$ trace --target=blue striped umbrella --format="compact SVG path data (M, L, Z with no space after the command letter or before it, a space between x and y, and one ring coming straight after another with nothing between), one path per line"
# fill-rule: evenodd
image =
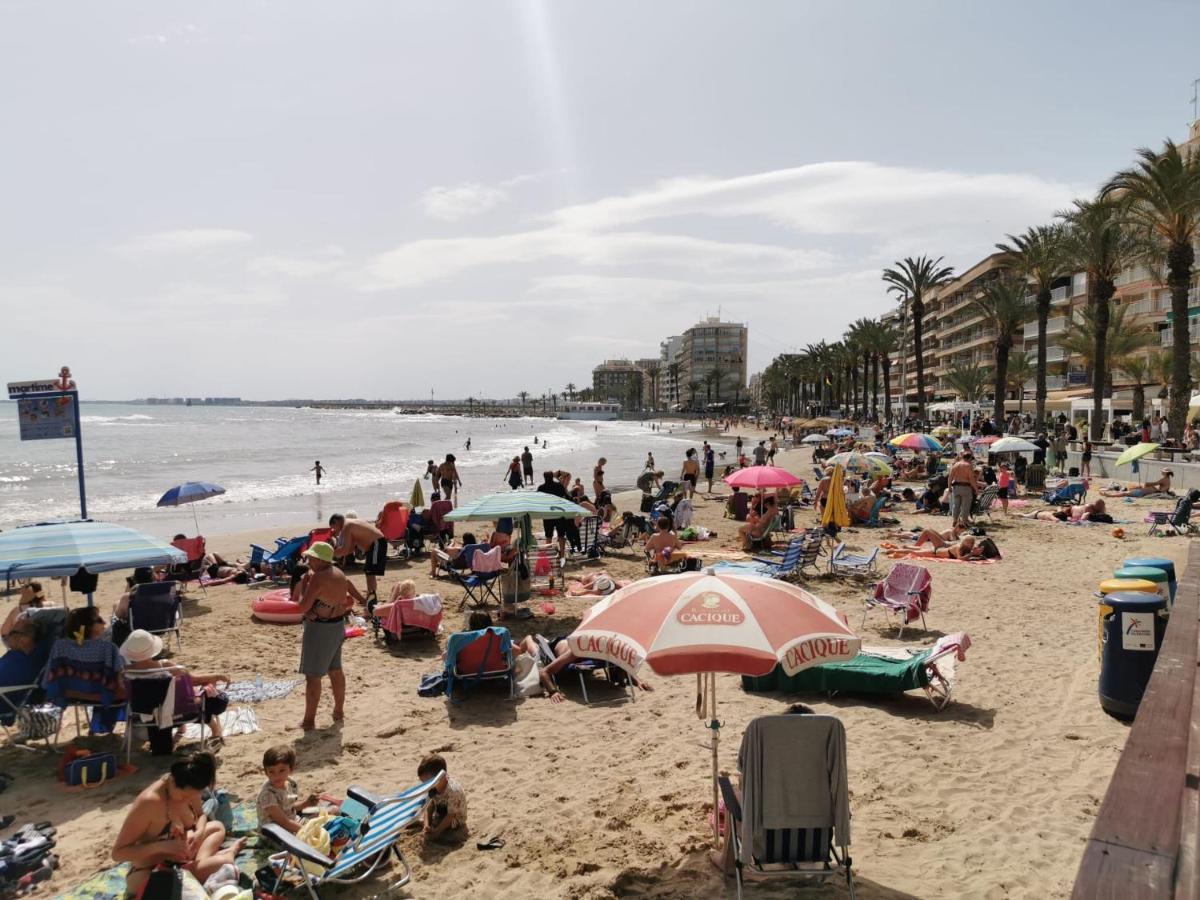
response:
M200 481L184 483L171 488L158 500L156 507L178 506L182 504L190 504L216 496L224 494L225 490L222 486L212 483ZM193 516L197 534L199 534L198 520L196 516L195 508L193 507Z
M81 568L93 574L138 567L187 563L187 556L184 552L141 532L121 526L86 520L74 522L37 524L0 533L0 573L7 579L71 576Z

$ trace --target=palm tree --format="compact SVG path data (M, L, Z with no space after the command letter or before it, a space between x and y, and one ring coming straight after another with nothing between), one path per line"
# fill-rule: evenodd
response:
M1156 339L1156 334L1145 327L1138 328L1125 322L1129 314L1127 305L1112 306L1108 316L1108 334L1105 341L1106 358L1103 362L1103 368L1110 375L1098 392L1103 397L1111 397L1111 368L1154 344ZM1069 354L1081 357L1090 376L1095 367L1097 312L1090 307L1083 307L1073 317L1067 330L1060 339L1060 344Z
M1171 433L1177 436L1183 434L1191 392L1191 362L1188 310L1190 285L1195 258L1195 243L1200 225L1200 153L1183 154L1174 142L1167 140L1159 153L1143 147L1137 151L1139 159L1134 167L1117 173L1105 187L1103 196L1116 198L1124 221L1139 241L1142 257L1153 264L1165 263L1172 306L1172 364L1169 421Z
M651 390L651 409L657 408L658 404L658 388L661 371L661 364L656 361L645 364L643 368L644 376L650 378Z
M1025 386L1029 381L1035 378L1036 372L1036 363L1032 361L1027 353L1018 353L1009 357L1007 375L1007 388L1016 393L1018 401L1018 414L1023 414L1023 405Z
M679 378L682 366L678 361L669 363L667 367L670 389L670 394L676 404L679 402Z
M997 243L996 248L1008 255L1011 270L1032 283L1035 296L1037 320L1037 356L1035 394L1035 418L1038 423L1045 422L1047 324L1051 304L1053 282L1071 274L1065 264L1062 245L1062 225L1030 227L1023 235L1007 235L1011 244Z
M577 387L574 383L568 383L565 387L564 399L574 401Z
M1093 405L1090 436L1092 440L1100 440L1104 426L1103 407L1103 389L1107 381L1108 352L1106 346L1108 337L1111 300L1115 292L1115 279L1131 258L1133 247L1114 202L1104 199L1077 200L1071 208L1058 214L1066 226L1064 234L1064 253L1070 264L1087 274L1087 306L1091 316L1094 343L1092 366Z
M1135 423L1140 422L1144 418L1145 408L1145 387L1157 382L1158 376L1150 358L1140 354L1114 359L1114 365L1122 374L1127 382L1131 384L1132 390L1132 418Z
M865 417L869 405L870 387L869 377L872 362L875 358L874 343L874 329L877 323L873 320L866 318L860 318L850 325L845 337L845 341L848 347L859 356L862 366L862 409ZM876 389L878 380L878 373L876 369Z
M469 409L469 415L472 416L474 415L474 405L477 399L471 396L467 398L467 402Z
M894 268L884 268L882 278L890 286L887 291L897 293L911 305L911 310L917 371L917 389L918 415L923 419L925 415L924 367L923 356L922 321L924 310L924 302L929 293L952 278L953 267L941 267L942 256L935 260L922 256L915 259L909 257L896 263Z
M704 383L700 380L694 378L687 382L687 386L689 393L689 407L694 410L696 397Z
M716 390L716 401L720 403L721 395L721 387L723 382L730 372L719 363L715 363L704 376L704 380L707 390L708 403L713 402L712 396L714 386Z
M995 353L993 415L996 423L1003 423L1005 419L1005 402L1009 356L1017 335L1032 311L1032 305L1026 295L1026 286L1024 280L1013 276L1005 276L985 283L981 296L972 297L972 302L979 310L984 320L994 333L994 345Z
M517 395L521 403L522 411L525 408L526 402L530 395L528 391L521 391Z
M876 333L876 349L878 358L883 371L883 392L885 407L884 417L886 421L890 422L892 418L891 379L891 355L898 349L899 341L895 331L880 324Z
M992 374L988 369L972 363L965 365L955 364L947 371L945 378L948 384L968 403L977 403L982 397Z

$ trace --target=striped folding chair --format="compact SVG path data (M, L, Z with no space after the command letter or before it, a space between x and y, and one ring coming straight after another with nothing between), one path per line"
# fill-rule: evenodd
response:
M320 900L319 889L325 885L358 883L370 878L392 853L400 866L400 878L380 893L386 894L407 884L411 878L411 869L398 845L403 829L421 817L431 791L447 777L445 772L440 772L435 778L393 796L381 798L357 786L348 787L347 796L369 810L360 822L357 837L345 846L333 858L318 851L278 825L268 824L261 828L264 839L288 853L278 881L290 875L298 876L305 884L313 900ZM277 882L272 894L278 894L280 886Z

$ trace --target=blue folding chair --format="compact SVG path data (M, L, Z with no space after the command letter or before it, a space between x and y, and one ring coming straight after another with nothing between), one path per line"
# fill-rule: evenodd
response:
M128 616L130 630L140 629L155 634L174 634L179 648L182 644L181 635L181 607L182 603L178 583L174 581L164 581L136 585L130 593Z

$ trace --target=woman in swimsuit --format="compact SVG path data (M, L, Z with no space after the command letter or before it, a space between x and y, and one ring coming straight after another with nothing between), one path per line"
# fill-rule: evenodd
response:
M1171 490L1171 482L1174 472L1170 469L1163 469L1161 478L1153 482L1146 483L1134 488L1125 490L1101 490L1102 495L1110 497L1127 497L1138 498L1157 493L1169 494Z
M1026 514L1021 517L1025 518L1046 521L1069 521L1078 522L1087 521L1095 514L1104 514L1106 509L1103 499L1097 499L1091 503L1052 510L1042 510Z
M245 841L241 838L224 850L225 829L219 822L207 820L201 809L201 793L215 783L216 762L211 753L201 752L173 763L169 773L155 781L138 795L128 813L114 842L112 853L113 861L130 863L131 867L126 877L126 895L132 898L143 888L151 873L159 864L178 865L190 872L202 883L223 865L233 864Z
M923 550L909 549L889 551L889 556L896 558L923 558L928 557L958 559L976 559L991 558L982 542L978 544L973 536L966 536L957 544ZM999 556L997 551L991 555Z
M440 482L442 496L447 499L452 499L452 493L455 488L461 485L461 480L456 468L456 457L452 454L447 454L444 463L438 467L438 478Z

